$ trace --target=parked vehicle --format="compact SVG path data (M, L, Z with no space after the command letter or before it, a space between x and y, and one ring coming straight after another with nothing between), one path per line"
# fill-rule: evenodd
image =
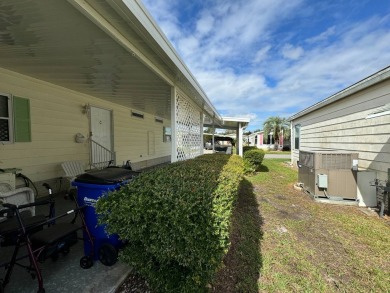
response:
M220 137L214 139L215 145L214 150L218 152L227 152L225 151L229 148L227 147L232 147L232 138ZM205 149L208 150L213 150L213 147L212 140L210 140L205 143Z

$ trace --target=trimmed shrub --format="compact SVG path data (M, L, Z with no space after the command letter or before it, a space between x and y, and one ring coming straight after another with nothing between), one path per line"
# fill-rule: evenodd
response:
M243 146L243 153L244 153L250 150L254 150L259 149L255 146Z
M147 279L154 292L204 292L213 275L219 267L229 247L229 235L233 205L238 193L238 188L243 175L243 161L241 157L234 155L205 155L194 159L176 163L141 174L130 183L119 190L112 192L98 200L96 207L100 223L106 224L107 233L117 233L122 240L128 242L120 253L120 259L131 266Z
M260 168L265 154L263 150L261 149L252 149L254 150L249 150L243 154L244 159L246 168L246 172L251 169L254 169L254 171L258 171Z

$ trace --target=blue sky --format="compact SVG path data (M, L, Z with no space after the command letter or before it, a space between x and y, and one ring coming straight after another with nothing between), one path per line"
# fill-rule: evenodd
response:
M143 0L143 2L196 78L218 111L223 116L235 116L252 118L248 130L261 129L264 121L271 116L288 117L385 67L390 66L390 0L320 0L156 0Z

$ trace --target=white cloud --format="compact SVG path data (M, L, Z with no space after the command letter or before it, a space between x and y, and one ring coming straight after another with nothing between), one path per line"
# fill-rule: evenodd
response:
M259 63L267 58L269 50L271 49L271 46L269 45L265 45L267 46L263 47L259 50L257 52L255 55L254 61L255 63Z
M204 13L201 17L197 22L196 25L196 29L197 33L198 33L203 36L203 35L207 35L208 33L212 31L214 24L215 20L213 16L209 13Z
M314 37L310 38L306 40L309 43L315 43L328 40L331 36L335 35L336 29L336 27L335 26L331 26L325 31Z
M296 14L303 13L308 26L317 9L310 9L300 0L285 1L281 0L248 0L224 1L220 0L200 2L212 5L193 15L192 25L183 26L178 22L179 1L147 0L154 8L159 24L174 44L188 66L220 113L227 116L241 116L250 115L257 124L266 119L265 115L289 116L342 89L390 64L390 22L389 17L381 17L374 16L364 22L344 23L335 25L331 23L320 31L309 33L299 40L295 38L299 32L293 31L276 31L280 25L295 21Z
M304 51L302 47L298 46L294 47L294 46L290 44L285 44L281 50L281 52L282 56L287 59L296 60L300 58L303 55Z

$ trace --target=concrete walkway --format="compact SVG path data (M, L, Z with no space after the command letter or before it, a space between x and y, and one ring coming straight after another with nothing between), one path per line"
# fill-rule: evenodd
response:
M265 159L276 159L274 158L283 159L291 159L291 154L265 154Z

